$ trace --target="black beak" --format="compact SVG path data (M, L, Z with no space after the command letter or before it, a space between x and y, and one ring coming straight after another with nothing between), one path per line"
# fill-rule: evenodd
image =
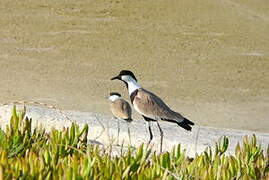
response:
M121 80L120 76L118 76L120 75L116 76L112 78L111 79L111 80L115 80L116 79Z

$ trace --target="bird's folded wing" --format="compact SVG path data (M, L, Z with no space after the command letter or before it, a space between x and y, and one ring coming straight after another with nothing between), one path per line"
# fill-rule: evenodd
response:
M174 120L178 122L180 122L184 120L184 117L183 117L178 113L171 110L159 97L152 93L143 89L139 89L136 96L135 95L134 102L133 102L136 109L140 113L145 116L150 118L154 118L165 119Z
M122 108L125 113L128 117L129 118L131 118L132 111L131 107L128 102L124 101L123 104Z

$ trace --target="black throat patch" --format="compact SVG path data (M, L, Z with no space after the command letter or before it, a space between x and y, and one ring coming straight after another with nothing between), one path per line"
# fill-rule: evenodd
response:
M124 81L123 81L126 86L127 90L128 88L128 83Z
M131 102L133 104L134 99L138 92L138 89L137 89L133 92L132 92L130 96Z

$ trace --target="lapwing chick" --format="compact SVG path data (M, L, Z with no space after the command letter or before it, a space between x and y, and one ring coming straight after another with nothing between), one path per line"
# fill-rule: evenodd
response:
M149 144L153 138L151 127L151 122L157 122L158 127L160 132L161 139L160 146L160 152L162 152L163 136L163 132L159 124L159 121L166 121L174 123L188 131L191 131L193 122L184 117L179 113L172 110L156 95L140 86L135 76L131 71L127 70L123 70L115 77L111 78L111 80L119 80L125 83L128 90L132 105L137 112L142 115L147 122L150 135Z
M117 120L118 122L117 137L117 144L118 144L120 129L120 122L118 121L122 120L126 121L127 123L128 133L130 146L131 144L131 138L130 134L129 123L132 122L132 111L131 107L127 101L123 99L119 93L115 92L111 92L109 97L108 98L110 102L110 109L113 115Z

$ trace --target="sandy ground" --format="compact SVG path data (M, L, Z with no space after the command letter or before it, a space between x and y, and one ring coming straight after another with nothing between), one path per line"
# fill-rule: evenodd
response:
M108 81L111 77L115 75L122 69L129 69L135 72L140 83L146 88L154 92L164 99L174 109L182 113L193 121L204 126L250 130L260 132L269 132L269 13L269 1L259 0L205 0L201 1L191 0L148 0L144 1L124 0L100 0L96 1L74 0L49 1L45 0L26 0L22 1L0 0L0 104L19 100L43 102L68 110L99 113L109 115L107 103L104 98L110 91L118 91L126 97L127 93L122 83Z
M41 125L48 131L52 128L61 129L64 127L69 127L73 121L82 126L87 123L89 126L89 143L95 143L106 146L113 144L114 154L119 154L120 152L116 145L117 129L117 121L111 117L95 113L90 113L74 111L60 111L53 109L49 109L31 106L27 106L27 116L32 118L33 122L33 126ZM216 141L224 135L229 137L230 143L227 153L233 155L235 147L238 142L242 142L243 137L247 135L251 135L255 133L259 144L261 144L263 149L266 150L269 143L269 133L258 133L250 131L237 130L213 128L201 126L195 126L191 132L187 132L171 123L161 122L160 124L164 132L164 139L163 150L171 150L171 148L180 143L189 156L194 156L196 153L200 153L204 151L207 146L214 146ZM140 118L135 120L130 124L131 138L131 142L132 146L137 147L143 143L147 143L148 141L149 135L145 121ZM3 129L9 121L11 112L12 106L0 106L0 123ZM127 124L120 120L120 130L119 144L126 146L129 144L127 129ZM152 123L154 138L151 145L152 149L159 151L159 141L160 143L159 131L156 124ZM198 135L197 142L196 139L197 134Z

